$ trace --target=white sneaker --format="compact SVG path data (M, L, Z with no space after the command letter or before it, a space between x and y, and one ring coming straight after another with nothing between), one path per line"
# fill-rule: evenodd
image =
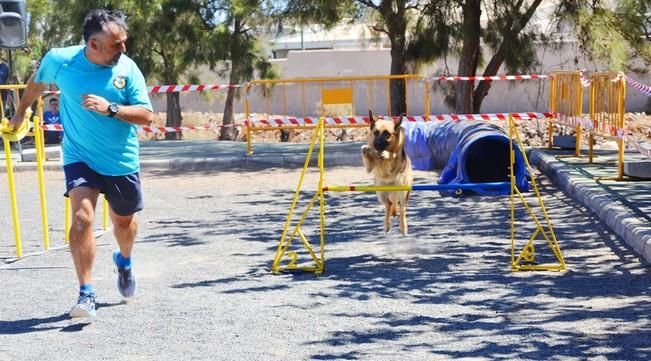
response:
M96 317L95 294L80 293L77 303L71 309L69 314L71 318L90 317Z

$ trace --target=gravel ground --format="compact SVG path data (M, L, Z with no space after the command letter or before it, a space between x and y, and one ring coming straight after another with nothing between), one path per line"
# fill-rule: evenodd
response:
M147 208L140 214L140 234L133 256L140 294L127 304L118 296L110 255L115 243L110 233L99 238L94 284L98 293L98 317L92 321L68 319L67 312L76 298L77 286L70 257L62 242L62 174L46 172L53 249L39 254L41 241L36 174L25 171L17 174L23 235L27 257L14 262L10 215L4 205L0 214L0 360L426 360L544 360L651 360L651 270L591 213L575 204L541 177L541 191L570 271L566 272L510 272L508 198L484 197L451 198L424 192L414 194L409 207L410 236L401 237L396 227L386 236L382 231L383 209L371 194L330 194L327 201L326 272L319 276L303 273L271 274L270 267L298 178L297 170L272 169L259 171L198 172L181 174L149 171L143 174ZM369 177L359 168L340 167L328 171L327 184L368 183ZM518 210L518 239L521 243L532 235L531 223L520 206ZM304 206L316 187L316 175L309 174L301 201ZM316 243L316 217L310 216L302 230ZM544 242L537 242L537 254L542 262L550 255ZM436 177L431 173L417 172L417 183L431 183ZM0 204L9 204L6 193L1 192Z

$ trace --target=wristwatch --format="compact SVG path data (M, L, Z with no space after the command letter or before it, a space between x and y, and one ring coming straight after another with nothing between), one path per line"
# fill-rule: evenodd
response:
M113 117L119 112L119 108L118 104L114 103L110 103L107 110L108 112L108 117Z

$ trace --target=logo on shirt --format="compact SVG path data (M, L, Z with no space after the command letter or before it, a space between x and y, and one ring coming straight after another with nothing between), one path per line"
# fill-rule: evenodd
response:
M126 84L126 77L124 76L116 76L113 81L113 85L118 89L122 89L125 88Z

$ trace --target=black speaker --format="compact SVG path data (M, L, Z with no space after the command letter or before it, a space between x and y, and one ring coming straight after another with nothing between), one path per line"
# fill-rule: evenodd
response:
M25 0L0 0L0 48L14 49L21 48L25 48L27 44L28 17Z

